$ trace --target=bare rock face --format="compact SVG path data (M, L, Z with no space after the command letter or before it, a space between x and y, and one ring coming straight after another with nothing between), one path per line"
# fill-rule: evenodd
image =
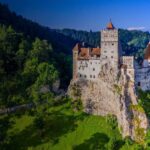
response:
M77 81L72 80L68 89L68 95L74 99L80 97L83 103L84 109L84 111L90 114L99 115L100 115L104 116L108 114L112 114L116 116L118 121L119 127L123 137L129 136L133 139L141 143L145 136L146 131L148 127L148 120L146 116L144 111L138 104L137 98L134 86L134 84L127 75L126 76L124 70L119 70L115 68L110 67L110 64L106 64L102 66L102 70L99 75L99 79L97 81L93 81L81 80L80 79L76 80Z

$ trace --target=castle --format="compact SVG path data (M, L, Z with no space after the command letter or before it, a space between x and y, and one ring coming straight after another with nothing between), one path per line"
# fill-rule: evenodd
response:
M115 28L111 21L107 24L107 25L106 29L102 30L101 33L101 49L100 47L92 48L86 47L82 44L77 43L73 49L73 80L77 80L80 79L92 81L96 82L99 78L99 74L101 71L101 66L109 62L112 66L114 68L118 69L125 74L130 78L130 80L134 82L135 86L141 88L143 91L150 90L150 42L145 50L145 54L144 58L143 63L141 66L135 61L133 56L122 56L122 51L121 44L119 40L119 36L118 29Z

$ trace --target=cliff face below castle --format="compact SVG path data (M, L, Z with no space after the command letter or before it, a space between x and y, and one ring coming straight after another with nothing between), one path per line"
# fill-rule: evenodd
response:
M99 115L100 115L104 116L108 114L112 114L116 116L117 118L119 127L123 137L129 136L133 139L141 143L144 138L146 131L148 127L148 121L144 111L138 104L137 97L135 93L135 91L134 84L126 74L125 70L118 70L110 67L109 68L110 64L106 64L102 66L102 70L99 75L99 79L96 81L91 81L76 79L78 80L72 80L68 89L68 94L74 99L81 98L84 107L84 111L90 114Z

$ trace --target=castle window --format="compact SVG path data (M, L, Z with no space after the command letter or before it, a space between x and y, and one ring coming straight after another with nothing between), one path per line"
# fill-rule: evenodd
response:
M88 76L85 75L84 77L86 78Z
M92 78L92 75L90 75L90 78Z
M107 51L104 51L104 53L107 53Z
M107 58L107 57L108 56L104 57Z
M111 44L114 45L114 43Z
M81 77L82 77L81 73L80 76Z
M95 75L93 75L93 78L95 78Z
M95 71L95 68L93 68L93 71Z
M142 83L138 82L138 86L142 85L140 84Z
M113 58L113 56L110 57Z

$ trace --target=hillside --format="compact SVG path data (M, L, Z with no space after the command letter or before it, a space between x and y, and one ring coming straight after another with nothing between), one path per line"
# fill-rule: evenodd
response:
M10 24L15 31L23 33L26 37L30 37L32 40L36 37L38 37L42 39L45 39L52 43L53 47L56 51L59 51L67 54L71 54L71 52L70 48L72 48L76 42L76 41L69 37L63 35L48 27L41 26L41 25L37 23L23 17L19 15L18 15L14 12L10 11L7 5L1 4L0 5L0 24L5 24L3 25L10 26Z

